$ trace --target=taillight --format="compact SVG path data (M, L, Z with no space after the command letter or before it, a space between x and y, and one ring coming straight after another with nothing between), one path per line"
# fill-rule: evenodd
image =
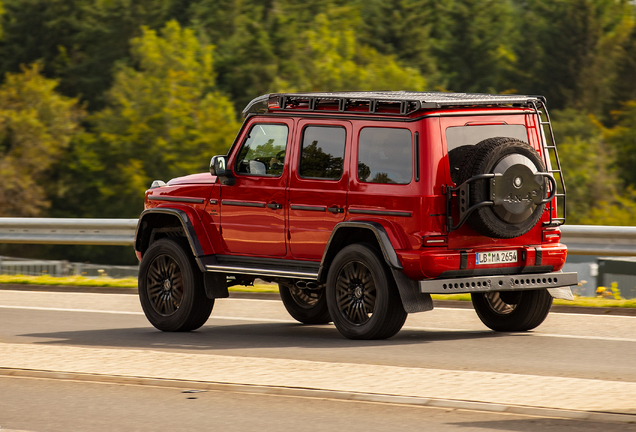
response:
M542 243L559 243L561 238L561 233L560 229L556 228L557 229L551 228L553 229L544 229L542 232Z

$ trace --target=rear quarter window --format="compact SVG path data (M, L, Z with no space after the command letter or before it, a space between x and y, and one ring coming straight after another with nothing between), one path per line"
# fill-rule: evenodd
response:
M411 131L407 129L391 128L367 127L362 129L359 136L358 155L358 178L360 182L369 183L404 184L410 183L413 175L413 151Z
M342 178L343 170L344 156L346 137L346 131L344 127L322 126L309 126L304 129L303 135L300 161L299 168L299 175L304 178L321 179L330 179L334 180Z

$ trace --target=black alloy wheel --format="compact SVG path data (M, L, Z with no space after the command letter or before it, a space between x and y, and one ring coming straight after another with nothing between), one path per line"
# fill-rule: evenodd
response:
M472 293L471 297L474 308L481 321L492 330L503 332L516 332L527 331L537 327L544 321L550 311L553 299L547 289L504 292Z
M156 312L160 315L166 317L173 315L178 309L181 304L183 296L183 282L181 270L174 259L168 255L163 254L156 257L149 266L146 288L151 305Z
M279 283L279 292L284 305L289 314L295 319L301 323L310 325L325 324L331 321L327 306L324 286L315 289L309 288L301 288L290 281L289 283Z
M366 244L354 244L346 247L337 254L330 266L327 281L327 304L332 320L340 333L350 339L385 339L393 336L402 328L407 316L402 304L393 276L376 249Z
M208 319L214 304L214 299L207 298L203 285L203 276L195 262L188 244L184 239L172 238L165 238L152 243L144 255L140 265L138 285L140 301L145 314L150 323L158 329L164 331L190 331L201 327Z
M371 271L362 262L350 261L342 268L337 281L336 288L336 297L338 304L339 312L352 324L357 326L366 323L372 317L375 307L377 292Z
M484 297L488 305L492 310L494 312L498 314L505 315L512 313L515 309L521 298L522 294L521 292L490 292L488 293L484 293Z

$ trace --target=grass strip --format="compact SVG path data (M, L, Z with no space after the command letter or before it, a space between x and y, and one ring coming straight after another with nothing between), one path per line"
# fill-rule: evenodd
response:
M54 277L46 275L38 276L8 275L0 275L0 284L16 284L39 285L62 286L107 287L137 288L137 278L128 278L116 279L108 277L89 278L82 276ZM597 307L610 308L614 307L621 308L636 308L636 299L623 299L619 300L611 298L587 297L583 297L575 296L574 301L570 301L555 299L553 304L568 306ZM229 288L230 291L237 292L272 293L278 293L278 286L274 283L258 283L253 286L234 286ZM453 295L432 295L433 300L471 301L470 294L455 294Z
M137 288L138 283L137 278L123 278L117 279L109 277L101 277L91 278L80 276L55 277L48 275L35 276L15 275L0 275L0 284L17 284L32 285L55 286L101 287L128 288ZM278 284L258 283L253 286L234 286L229 288L230 291L239 292L278 293Z
M34 285L57 286L72 286L95 287L108 287L137 288L137 278L126 278L116 279L108 277L89 278L82 276L55 277L48 275L35 276L15 275L0 275L0 284L17 284Z

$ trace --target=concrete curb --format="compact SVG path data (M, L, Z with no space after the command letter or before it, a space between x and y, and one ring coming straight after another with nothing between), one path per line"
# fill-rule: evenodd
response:
M0 284L0 290L34 291L57 292L90 293L117 294L125 294L138 295L137 288L99 287L67 286L34 285L24 284ZM589 307L558 305L553 305L551 311L557 313L587 314L594 315L605 315L636 316L636 308L617 308ZM230 298L262 299L271 300L280 300L279 293L240 292L230 291ZM472 303L465 301L439 300L434 300L435 307L441 307L467 309L473 309Z
M586 421L624 423L631 424L636 423L636 415L602 412L595 412L545 408L471 401L429 398L383 394L353 392L290 387L283 387L197 381L135 377L63 372L40 370L0 368L0 376L64 380L71 381L173 388L187 390L219 391L241 393L287 396L320 399L327 399L374 403L431 407L503 413Z

